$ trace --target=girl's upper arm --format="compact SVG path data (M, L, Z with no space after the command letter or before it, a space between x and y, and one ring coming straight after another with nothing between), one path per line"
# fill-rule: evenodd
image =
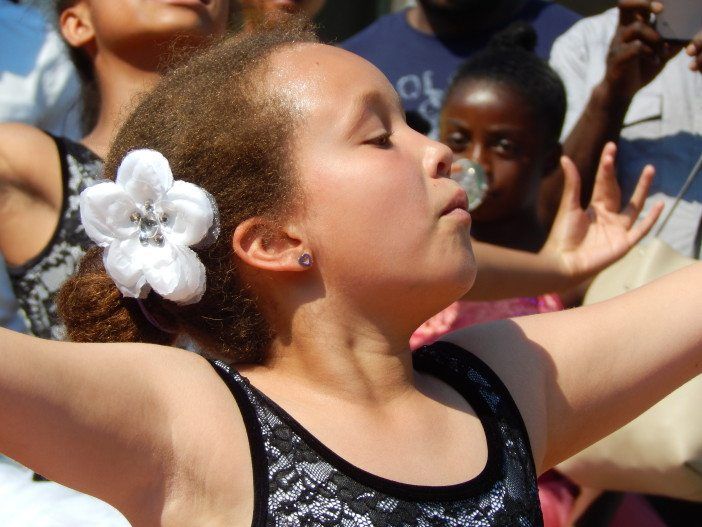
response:
M619 428L679 386L702 372L702 297L696 286L702 282L702 264L696 264L641 288L606 302L561 312L526 317L470 328L452 335L449 340L477 354L495 370L509 388L521 411L528 429L537 466L545 470Z
M79 344L49 341L1 330L0 352L0 451L51 479L105 500L127 513L150 491L162 493L177 460L174 451L176 442L188 442L184 435L197 433L199 416L206 414L199 403L207 404L208 393L221 394L223 383L211 384L217 377L208 363L197 355L177 349L145 344Z

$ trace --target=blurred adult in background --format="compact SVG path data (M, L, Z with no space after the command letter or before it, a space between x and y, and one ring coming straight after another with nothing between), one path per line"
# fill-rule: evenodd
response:
M0 124L0 250L5 258L22 315L32 333L47 338L62 338L61 326L57 321L53 296L65 279L72 274L81 256L90 243L82 228L78 214L78 193L99 177L102 162L112 138L134 102L153 85L173 63L188 57L211 41L213 36L224 33L228 24L231 6L227 0L203 0L199 2L139 1L59 0L54 3L61 32L68 45L82 82L85 134L79 142L24 124Z
M416 126L436 138L439 114L444 94L455 71L471 54L485 46L493 34L504 29L514 21L521 20L530 23L536 31L538 39L537 54L547 59L553 41L580 18L577 14L557 4L541 0L418 0L417 5L396 13L384 16L342 44L344 48L365 58L377 66L389 79L401 97L405 110L410 113L409 118L418 123Z
M316 16L326 3L326 0L239 0L244 29L249 30L255 29L258 25L267 21L279 19L287 14L300 15L312 19Z
M702 61L702 31L686 53L681 46L665 42L656 29L652 16L665 9L663 4L649 0L621 0L618 6L599 15L582 20L556 41L552 49L551 64L564 80L568 95L568 111L564 128L564 152L574 160L583 178L583 200L587 199L595 173L598 152L607 141L618 141L618 177L626 196L643 165L654 164L658 171L647 203L665 200L669 208L702 150L702 76L699 72ZM695 241L702 214L702 177L697 177L659 237L687 256L696 256ZM543 184L543 217L551 218L560 195L560 175L556 174Z

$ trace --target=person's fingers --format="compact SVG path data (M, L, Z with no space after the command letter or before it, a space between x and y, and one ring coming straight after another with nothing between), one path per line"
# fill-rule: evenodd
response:
M693 71L702 71L702 30L696 34L690 42L685 48L686 54L694 58L689 65L689 69Z
M616 144L612 142L608 142L604 147L602 151L595 179L591 202L601 201L607 204L612 204L619 201L619 188L616 179L615 161L617 149ZM616 205L618 211L618 202Z
M651 57L655 56L655 50L649 46L638 40L635 41L621 44L615 48L612 49L610 60L612 65L623 65L642 56Z
M663 39L656 29L649 25L641 21L635 21L621 30L621 38L623 42L632 42L638 40L649 47L656 48L662 44Z
M659 218L664 206L663 202L659 202L654 205L649 213L638 223L633 226L627 233L627 239L632 246L639 242L651 229Z
M695 35L686 48L686 53L691 56L697 55L702 49L702 30Z
M627 205L622 212L629 220L632 225L642 210L655 175L655 168L651 165L646 165L642 171L633 194Z
M661 12L663 8L662 2L647 0L619 0L618 4L619 12L620 25L627 25L637 20L648 22L652 13L656 14Z
M576 208L580 208L581 180L579 172L573 161L568 157L564 155L560 160L564 179L564 183L559 210L561 210L565 207L568 211Z

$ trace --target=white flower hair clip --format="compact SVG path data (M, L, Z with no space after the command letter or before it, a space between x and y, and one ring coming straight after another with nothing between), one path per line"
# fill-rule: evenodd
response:
M218 232L218 216L214 199L203 189L194 184L179 180L175 182L167 159L160 152L141 148L127 154L118 169L115 181L103 181L84 190L80 196L80 215L87 235L98 245L104 248L103 258L105 269L125 297L145 298L152 289L162 297L182 305L197 303L205 292L205 268L197 255L190 247L216 239Z

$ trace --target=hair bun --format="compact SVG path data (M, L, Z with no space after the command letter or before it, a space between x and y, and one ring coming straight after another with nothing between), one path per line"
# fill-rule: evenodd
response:
M537 41L537 35L535 30L529 23L522 21L517 21L508 26L507 28L495 34L488 43L489 48L512 49L522 49L532 53L535 49Z

